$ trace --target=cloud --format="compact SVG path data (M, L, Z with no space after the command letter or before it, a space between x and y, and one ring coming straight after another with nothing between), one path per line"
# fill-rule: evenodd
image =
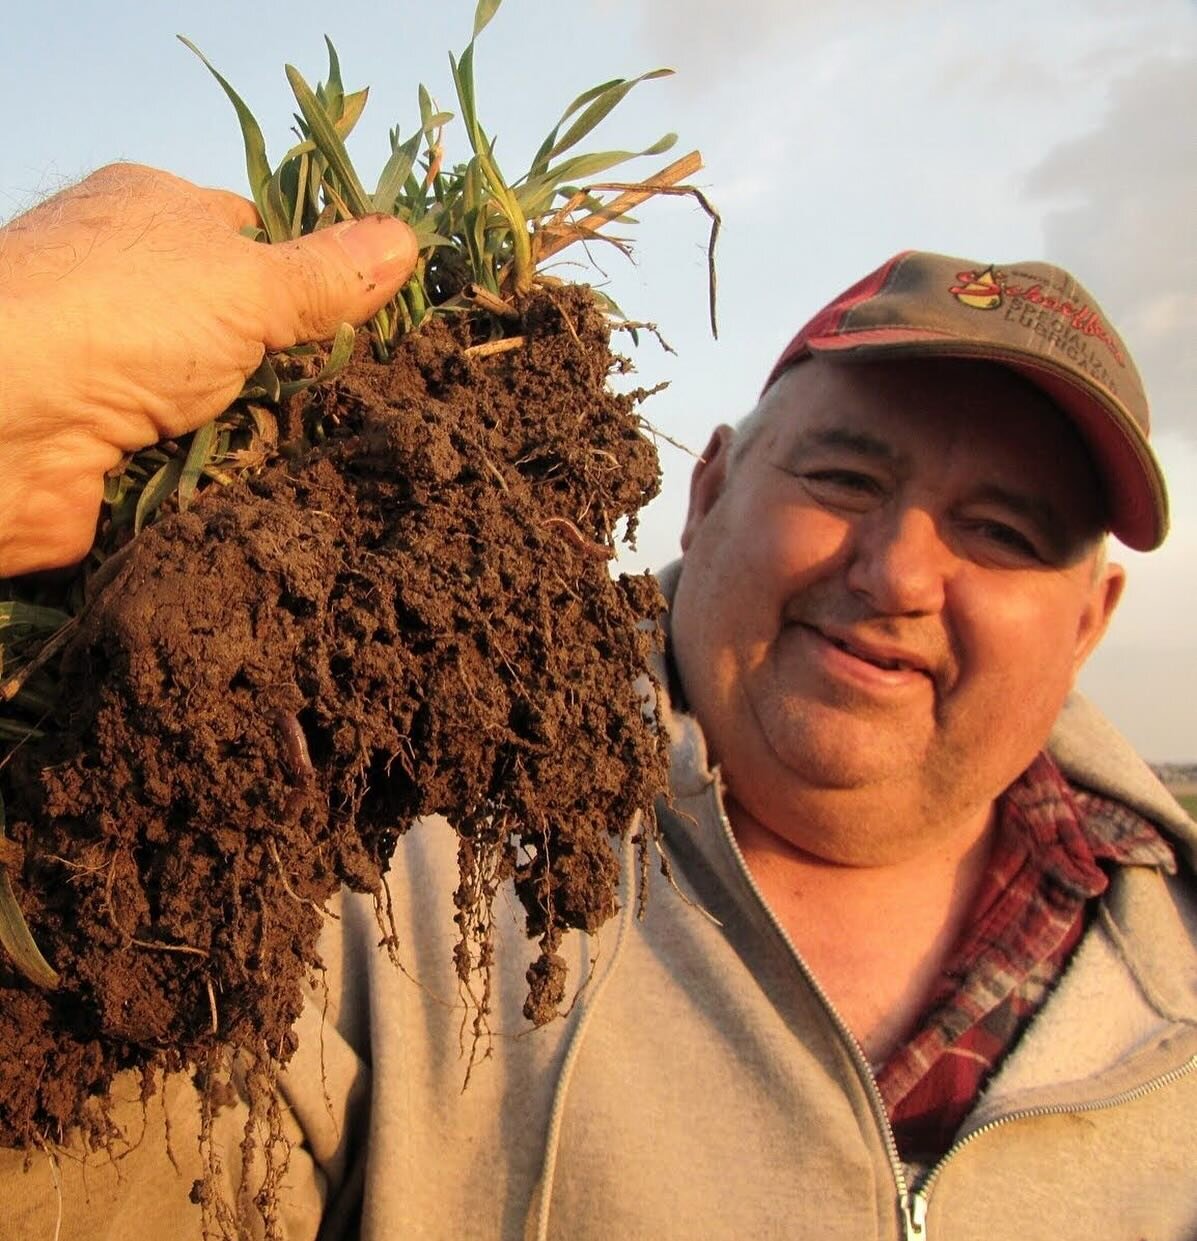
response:
M745 61L776 61L788 57L806 73L810 69L812 48L834 57L834 44L844 36L858 34L862 26L891 18L893 0L857 0L844 6L806 0L723 0L653 0L632 6L646 45L684 72L684 83L696 91L744 71ZM941 0L907 0L902 13L909 15Z
M1044 213L1047 256L1078 272L1128 339L1153 402L1155 427L1177 431L1197 441L1197 424L1189 415L1189 405L1197 391L1197 354L1191 343L1197 320L1197 248L1192 243L1193 223L1197 216L1197 162L1193 157L1192 117L1197 116L1197 54L1154 58L1111 84L1108 111L1096 129L1053 148L1029 174L1026 187L1034 196L1061 204Z

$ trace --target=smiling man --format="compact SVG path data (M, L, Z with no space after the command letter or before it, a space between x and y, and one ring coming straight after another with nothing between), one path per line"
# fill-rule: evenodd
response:
M727 428L717 432L696 475L672 630L682 684L728 783L730 816L745 857L797 944L834 994L844 989L841 1010L871 1056L885 1057L905 1030L972 908L999 818L996 797L1033 762L1083 661L1103 633L1122 587L1123 572L1103 559L1102 507L1088 453L1065 418L1025 380L988 362L925 359L853 365L816 358L785 371L765 394L752 440L744 447ZM863 897L850 949L839 942L855 893ZM894 943L880 911L904 914L905 935Z
M756 409L738 429L718 427L694 473L680 567L673 570L670 639L679 697L708 748L715 812L756 899L819 1001L802 1038L837 1032L862 1079L890 1165L907 1236L922 1236L930 1214L936 1236L1084 1236L1086 1212L1067 1199L1059 1218L1008 1207L1020 1194L1051 1196L1068 1184L1107 1221L1099 1235L1181 1237L1197 1230L1193 1112L1197 1070L1197 968L1192 869L1175 881L1177 844L1192 863L1193 825L1161 799L1145 799L1142 765L1066 704L1077 673L1104 633L1124 586L1124 571L1106 559L1107 531L1139 550L1154 547L1167 531L1166 487L1147 442L1148 414L1141 383L1125 348L1090 296L1068 273L1036 262L981 269L962 260L908 251L865 278L817 315L784 350ZM1077 1160L1109 1168L1170 1164L1171 1192L1149 1202L1075 1174ZM995 1215L950 1187L988 1175L1003 1209ZM1047 747L1062 712L1063 771ZM956 1156L954 1142L977 1133L976 1150ZM1169 967L1153 978L1146 960L1160 953ZM1122 968L1095 968L1104 951ZM1164 973L1177 1003L1161 1000ZM831 1221L826 1235L857 1235Z

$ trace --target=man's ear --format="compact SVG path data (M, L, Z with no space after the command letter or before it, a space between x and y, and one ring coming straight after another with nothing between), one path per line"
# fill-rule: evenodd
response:
M681 537L681 545L683 552L687 550L701 524L722 491L727 477L731 448L735 433L732 427L724 424L717 427L692 472L690 484L688 513Z
M1074 656L1073 672L1074 676L1079 672L1083 664L1105 634L1124 589L1126 577L1124 567L1118 564L1108 563L1103 565L1097 574L1091 588L1088 602L1078 625L1077 640Z

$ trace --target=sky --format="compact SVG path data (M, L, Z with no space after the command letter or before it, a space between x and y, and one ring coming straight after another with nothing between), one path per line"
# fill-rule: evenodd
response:
M1042 258L1074 269L1131 344L1153 403L1153 442L1170 481L1173 530L1163 549L1145 556L1114 546L1129 575L1128 591L1105 641L1081 675L1081 684L1149 760L1197 762L1197 424L1189 405L1197 379L1197 350L1189 344L1197 312L1197 1L1031 0L843 0L838 4L783 0L506 0L476 49L479 107L508 177L522 170L567 103L589 85L667 65L676 76L641 85L592 138L596 148L642 149L669 129L681 134L675 153L701 148L706 165L695 181L721 210L718 342L707 331L704 215L689 199L664 199L639 210L634 264L601 246L601 272L562 262L553 274L602 284L632 318L655 321L678 355L665 354L647 335L632 353L641 385L670 384L642 410L661 433L699 452L715 425L746 413L778 352L815 309L898 250L920 247L985 263ZM0 102L11 119L0 171L0 220L98 166L118 158L161 166L199 183L245 191L243 154L233 112L212 78L174 36L186 33L233 83L259 118L275 159L289 146L292 104L282 66L294 62L312 83L325 73L324 34L338 46L347 87L371 86L370 102L349 146L367 183L385 160L388 128L416 129L416 84L423 81L444 108L454 109L447 51L461 51L470 34L475 0L259 4L127 0L118 7L63 0L51 7L11 6L0 41ZM643 515L638 550L619 561L628 570L659 566L676 555L692 458L662 440L663 493ZM674 154L618 171L647 175ZM446 134L450 158L466 149L452 129Z

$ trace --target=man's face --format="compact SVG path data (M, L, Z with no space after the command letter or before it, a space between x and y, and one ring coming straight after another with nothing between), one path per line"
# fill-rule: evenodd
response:
M993 801L1039 751L1081 664L1103 632L1121 589L1122 570L1098 562L1101 509L1093 470L1072 429L1044 397L1002 367L956 359L848 365L813 358L794 367L770 390L760 431L732 463L730 430L719 429L694 477L670 633L681 682L737 803L792 843L830 861L872 865L911 856L988 815Z

